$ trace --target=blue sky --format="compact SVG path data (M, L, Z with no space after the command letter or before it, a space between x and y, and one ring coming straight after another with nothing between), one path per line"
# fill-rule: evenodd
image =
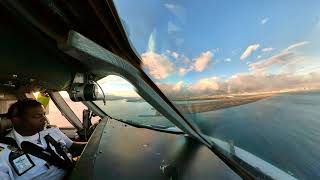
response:
M173 87L179 83L184 85L176 89L184 87L190 89L198 83L198 88L206 90L216 90L231 85L236 91L241 83L236 86L229 81L244 82L245 76L253 76L260 79L262 70L264 74L263 78L272 75L287 75L294 76L306 66L312 66L307 69L317 69L319 65L320 17L320 1L287 0L283 1L215 1L211 0L203 1L180 0L176 1L163 1L141 0L136 1L122 0L115 0L116 7L125 26L129 37L144 62L144 68L148 75L158 84L169 84ZM269 87L268 90L286 88L282 87ZM209 79L209 81L201 85L200 81ZM243 79L233 79L240 75Z

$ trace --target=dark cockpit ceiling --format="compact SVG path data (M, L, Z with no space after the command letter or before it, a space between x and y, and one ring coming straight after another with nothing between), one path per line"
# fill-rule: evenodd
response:
M14 88L24 87L28 87L30 91L38 88L42 88L52 90L67 90L76 72L89 72L94 68L94 64L90 67L67 55L57 47L64 43L67 39L70 30L74 30L92 40L106 49L128 61L134 66L139 67L141 62L139 58L131 47L116 11L112 1L103 1L99 0L85 1L41 0L33 3L26 1L1 1L0 13L1 17L0 26L1 50L0 57L1 61L0 74L0 87L9 88L15 86ZM106 74L95 74L97 80Z

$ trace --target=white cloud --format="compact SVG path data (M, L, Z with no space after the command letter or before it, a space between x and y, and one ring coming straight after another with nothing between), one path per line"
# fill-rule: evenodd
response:
M168 4L168 3L163 5L169 10L175 9L177 7L173 4Z
M310 42L305 41L289 45L278 53L266 59L261 60L257 62L251 63L249 61L245 62L250 66L250 71L247 73L241 73L235 74L228 79L224 80L217 77L210 77L201 79L196 82L189 84L182 83L182 81L174 84L168 84L162 85L166 90L166 94L172 97L183 97L208 96L220 94L233 93L258 92L266 92L284 90L316 88L320 90L320 62L319 57L306 56L297 50ZM179 73L185 74L186 72L195 71L194 67L195 59L189 63L189 68L180 68Z
M175 58L176 59L178 59L180 57L179 53L178 53L174 51L166 50L166 53L171 56Z
M279 53L267 59L262 60L255 63L250 64L251 71L252 70L265 71L267 68L273 65L284 65L289 63L290 61L295 59L299 57L299 56L294 50L305 45L309 43L310 42L305 41L303 42L301 42L293 44L289 46L285 49L283 50Z
M238 54L241 50L241 48L236 48L238 49L235 49L231 51L232 55Z
M179 54L178 53L173 51L171 54L171 56L175 58L176 59L180 58L179 57Z
M264 48L260 51L264 52L268 52L274 50L274 49L270 47L271 48Z
M177 98L182 97L208 96L220 94L234 93L257 92L266 92L284 90L293 89L316 88L320 89L320 72L319 74L320 66L318 68L303 74L290 74L286 73L276 74L266 74L246 73L242 73L236 74L232 76L228 79L224 81L217 77L213 77L201 79L193 84L184 84L182 80L175 84L157 84L168 96Z
M171 4L167 3L163 5L167 8L171 13L175 15L178 21L183 24L184 23L186 22L186 15L187 13L185 8L184 7L177 4Z
M191 62L191 60L187 57L183 55L182 54L183 62L185 65L189 65Z
M269 18L263 18L261 21L262 26L263 25L266 24L269 20Z
M219 85L219 78L217 77L210 77L212 78L207 78L201 79L197 82L194 84L189 86L189 90L193 91L193 93L203 93L205 91L211 91L218 90L220 86Z
M102 85L105 84L114 84L119 85L128 84L128 81L121 77L116 75L110 75L106 77L99 80L98 83Z
M240 58L242 60L243 60L250 56L253 52L257 50L260 46L259 44L252 44L254 45L249 45L243 53Z
M154 52L146 52L141 55L143 64L143 67L148 70L151 76L158 80L164 79L172 73L174 72L174 64L167 59L166 58L164 55L161 55Z
M125 79L119 76L115 75L110 75L106 77L99 80L98 82L105 91L106 94L118 96L127 97L138 97L137 92L136 94L134 86Z
M263 56L259 55L258 54L257 59L259 59Z
M180 76L181 75L182 76L191 71L202 72L208 65L212 59L213 57L213 53L210 51L205 51L207 52L202 52L199 56L191 61L186 57L183 55L181 56L183 60L185 67L180 67L178 71Z
M231 62L231 58L227 58L223 60L226 62Z
M246 74L239 74L231 78L226 82L229 87L231 92L262 92L278 90L293 89L309 87L315 87L320 88L320 74L315 71L305 75L281 74L268 75L266 74L254 74L250 73Z
M179 68L179 70L178 71L180 76L184 76L187 72L188 74L188 69L184 68Z
M180 81L174 84L159 83L159 82L155 84L168 96L173 97L175 97L183 96L183 95L186 89L186 86L183 81Z
M310 43L308 41L304 41L302 42L296 43L289 46L286 50L287 51L289 51L297 48L308 44Z
M219 48L214 48L216 49L212 49L212 52L215 54L221 52L219 51L223 51Z
M200 56L195 59L194 66L193 66L195 71L201 72L206 68L208 64L211 60L213 56L212 52L211 51L208 51L201 53Z
M284 51L271 57L267 59L259 61L255 63L250 64L250 68L253 70L264 70L272 65L277 64L284 64L289 60L294 57L294 53L286 51Z
M148 42L147 51L151 51L154 52L155 51L155 47L156 35L156 30L155 28L151 34L150 34Z
M175 68L173 63L168 60L165 56L161 54L157 54L155 51L156 33L156 29L154 29L152 33L150 35L148 43L147 52L141 54L143 68L144 68L149 71L149 74L158 80L164 79L168 76L173 72ZM168 50L167 51L168 53L172 53Z
M168 32L169 34L179 31L181 31L181 28L177 26L177 25L170 21L168 23Z
M181 76L183 76L188 73L192 71L201 72L206 68L211 61L213 57L213 53L210 51L202 52L198 57L193 59L192 61L187 57L183 54L180 54L174 51L169 50L165 50L165 55L163 54L158 54L154 52L151 51L144 53L141 55L143 63L144 68L148 70L150 75L152 75L154 78L159 80L164 79L168 76L173 73L175 73ZM176 66L169 60L168 60L166 55L172 56L174 58L180 62L176 64Z
M184 85L183 81L180 81L174 85L173 88L174 91L181 91Z

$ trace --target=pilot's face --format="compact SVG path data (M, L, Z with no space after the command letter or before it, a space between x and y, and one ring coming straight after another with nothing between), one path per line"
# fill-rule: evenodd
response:
M23 118L23 123L25 127L31 131L39 131L43 130L44 127L46 122L45 112L41 105L37 107L31 107L26 109Z

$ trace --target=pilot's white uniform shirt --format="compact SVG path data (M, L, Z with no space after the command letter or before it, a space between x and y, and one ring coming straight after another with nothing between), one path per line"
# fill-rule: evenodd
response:
M13 180L11 179L22 180L37 179L56 180L61 179L66 175L66 171L57 167L53 165L49 165L45 160L38 158L29 154L30 159L32 160L35 166L24 172L26 173L19 176L16 172L11 165L9 161L9 155L12 148L8 145L0 143L0 180ZM48 128L32 136L22 136L13 129L7 136L15 139L19 147L23 141L28 141L32 143L37 145L45 150L47 148L47 144L44 137L48 134L55 139L55 140L68 148L72 145L73 141L71 140L63 133L57 128ZM22 159L22 163L30 164L31 163L25 162ZM55 150L53 146L49 146L54 150ZM71 153L67 155L71 158ZM23 167L26 165L24 164L21 166Z

